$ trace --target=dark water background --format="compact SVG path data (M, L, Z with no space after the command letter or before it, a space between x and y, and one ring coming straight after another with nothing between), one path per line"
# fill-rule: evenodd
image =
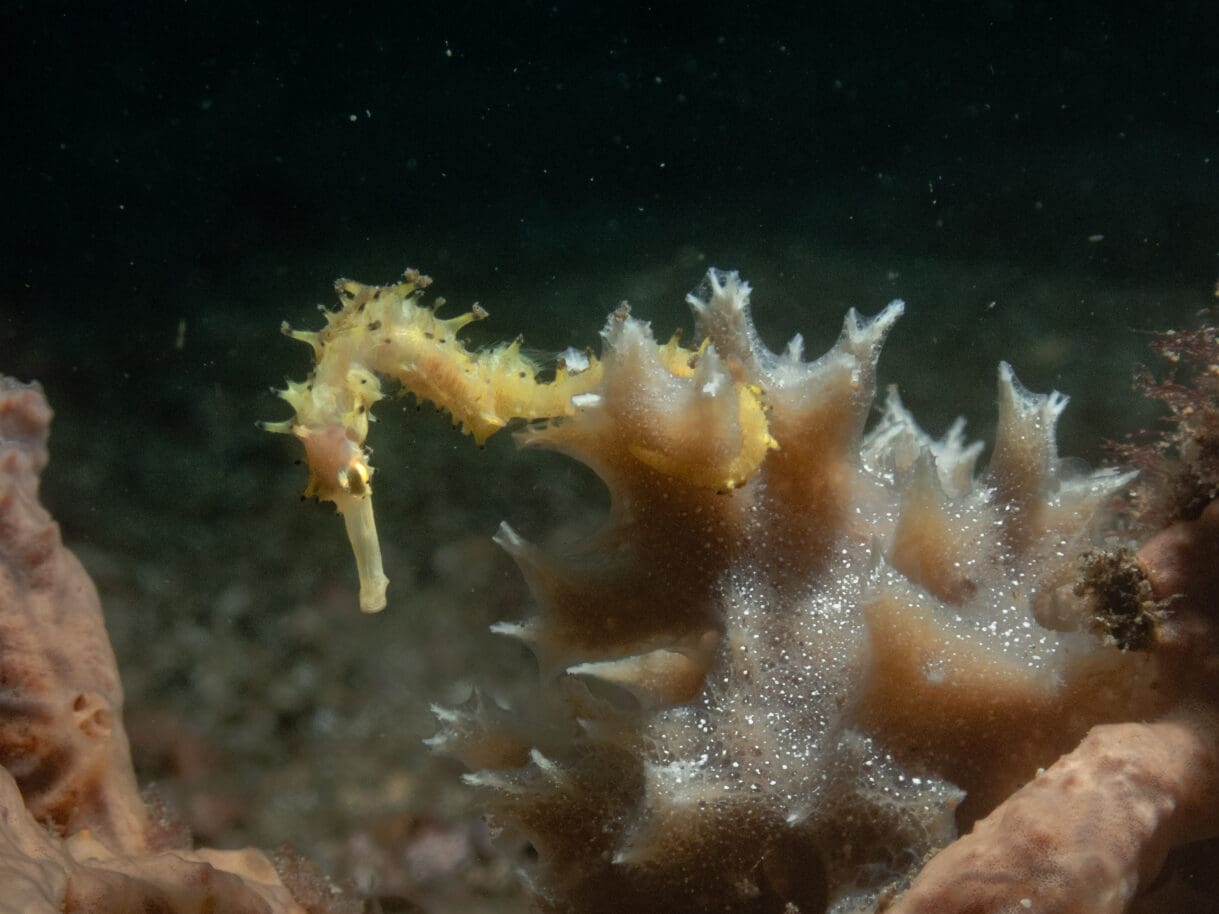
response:
M111 358L127 363L128 378L110 378L114 408L150 394L139 387L239 382L244 367L258 384L301 362L272 336L276 323L326 299L334 274L386 281L410 264L431 272L452 302L483 301L499 319L491 330L547 348L591 341L603 315L646 274L663 274L655 299L633 303L665 329L684 320L681 298L708 263L741 269L757 286L761 323L773 326L773 346L794 330L829 339L846 304L874 312L896 294L911 304L895 357L966 363L986 380L996 352L1007 354L1033 387L1081 388L1107 348L1131 349L1129 330L1177 324L1210 300L1219 267L1219 72L1214 5L1198 2L1149 4L1139 13L1100 3L990 3L333 4L4 4L6 113L3 332L11 366L49 378L70 371L83 389ZM1038 335L1054 350L1023 366L1020 347ZM172 349L182 319L188 347ZM956 409L930 405L942 422ZM891 377L919 385L892 365Z
M377 435L381 528L397 596L379 629L354 616L351 563L338 521L295 500L304 478L288 442L256 432L253 420L286 414L266 387L307 371L307 353L276 333L281 319L311 326L337 275L381 283L416 265L455 306L480 301L494 316L471 335L483 341L517 334L541 351L593 344L605 314L625 298L663 334L688 322L682 299L709 265L740 269L755 286L755 317L773 349L798 329L814 354L831 344L847 306L872 314L896 296L909 306L882 359L882 382L899 382L908 405L936 434L961 412L975 435L989 435L995 362L1009 358L1028 387L1073 394L1061 433L1064 451L1098 463L1101 442L1155 421L1128 383L1151 329L1188 325L1215 300L1219 245L1219 16L1207 1L1122 5L1115 2L554 3L2 3L0 370L42 381L58 413L45 497L99 582L125 673L141 772L179 786L188 817L204 841L294 841L346 876L358 870L346 841L379 816L455 815L420 786L456 782L448 769L395 781L420 768L429 700L452 700L486 652L485 623L524 611L515 573L481 545L503 516L534 536L585 514L601 497L587 475L556 458L515 456L507 437L478 454L436 417L386 407ZM190 739L212 747L199 776L162 744ZM233 802L210 819L189 804L198 796ZM348 789L357 769L374 796L361 806Z

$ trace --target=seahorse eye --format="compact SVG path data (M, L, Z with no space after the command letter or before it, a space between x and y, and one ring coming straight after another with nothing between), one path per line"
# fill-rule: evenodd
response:
M337 478L340 489L351 496L361 497L368 493L369 471L361 458L354 458L348 466L338 472Z

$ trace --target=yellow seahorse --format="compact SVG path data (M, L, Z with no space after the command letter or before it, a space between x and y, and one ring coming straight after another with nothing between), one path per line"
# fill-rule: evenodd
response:
M606 367L592 355L570 366L560 357L551 380L539 381L540 366L522 354L519 339L474 354L456 336L463 327L488 315L480 306L453 318L438 318L435 308L420 303L431 279L415 270L407 270L399 284L378 287L340 278L335 285L342 307L326 314L327 325L319 331L297 331L284 322L282 332L313 347L315 366L309 378L276 392L296 410L293 419L258 424L268 431L291 434L303 442L309 474L305 495L333 502L343 517L358 565L361 610L374 613L385 607L388 581L383 569L371 498L372 468L365 445L372 406L383 397L380 376L395 379L403 389L450 412L457 423L480 444L514 419L533 420L569 416L596 397ZM729 459L694 464L668 452L656 435L638 447L638 458L661 473L717 488L731 489L750 477L774 443L768 433L760 390L754 385L736 382L742 442ZM673 377L688 377L705 348L686 350L675 339L656 349L656 357Z

